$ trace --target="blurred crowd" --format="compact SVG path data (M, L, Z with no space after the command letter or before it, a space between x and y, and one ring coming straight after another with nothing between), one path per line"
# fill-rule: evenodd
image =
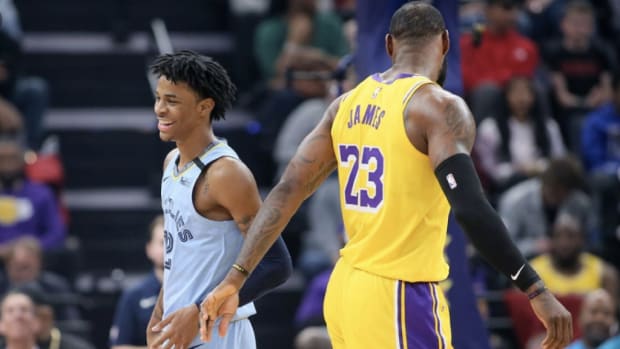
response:
M618 348L618 317L620 250L620 71L617 58L620 51L620 2L616 0L460 0L460 41L451 44L460 50L463 92L479 127L473 155L487 195L500 214L522 253L528 257L547 285L574 314L577 339L571 348ZM23 34L17 10L11 0L0 0L2 19L0 34L0 254L3 271L0 275L0 330L7 348L19 343L42 348L92 348L91 344L59 330L53 323L81 319L81 309L75 301L75 288L67 278L49 271L47 262L69 250L69 214L61 198L64 178L61 159L42 123L49 102L47 82L24 71L20 65ZM356 76L354 66L357 43L354 0L230 1L230 15L235 18L237 46L246 48L237 64L254 67L255 77L231 71L243 88L239 108L249 109L260 126L258 150L265 167L258 176L266 188L276 181L305 135L313 128L333 98L352 88L364 76ZM329 348L322 312L322 299L330 272L345 238L339 207L337 178L331 176L293 219L300 248L291 248L297 269L307 286L296 316L297 348ZM543 329L535 325L534 315L523 311L523 300L506 281L473 252L469 254L470 269L482 313L488 321L503 316L512 318L512 329L492 330L494 348L538 348ZM145 346L144 332L162 280L163 221L159 216L146 231L146 254L153 265L152 273L121 297L110 333L110 347Z

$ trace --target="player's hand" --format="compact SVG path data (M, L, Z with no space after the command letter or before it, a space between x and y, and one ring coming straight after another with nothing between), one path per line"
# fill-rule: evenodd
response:
M211 340L216 322L220 317L221 319L219 326L219 335L224 336L233 317L236 312L239 305L239 291L235 286L225 283L221 283L210 293L209 293L201 305L202 320L200 326L201 339L207 342Z
M198 325L199 319L199 312L196 306L193 304L180 309L168 316L151 328L152 332L156 333L160 333L159 337L149 346L149 349L169 349L173 347L176 349L187 349L200 330Z
M543 349L563 349L571 342L573 334L572 320L571 315L565 308L548 290L530 300L533 311L546 328L547 332L542 344Z

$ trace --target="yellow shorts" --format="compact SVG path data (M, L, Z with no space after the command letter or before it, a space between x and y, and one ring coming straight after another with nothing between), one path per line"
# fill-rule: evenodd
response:
M354 268L340 258L330 278L324 303L324 312L329 335L334 349L452 349L450 320L448 305L443 293L436 283L412 283L385 278Z

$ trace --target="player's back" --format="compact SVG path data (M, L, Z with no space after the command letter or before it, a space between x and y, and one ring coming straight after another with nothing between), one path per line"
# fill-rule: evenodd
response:
M435 177L433 168L428 156L417 150L410 142L405 129L405 109L418 88L432 82L425 77L401 74L393 81L383 81L376 73L362 82L342 100L332 126L332 136L334 149L338 162L341 203L345 228L349 239L347 244L341 251L341 256L354 267L385 277L413 282L444 280L448 274L448 266L443 256L449 209L449 205ZM412 107L424 108L413 101Z

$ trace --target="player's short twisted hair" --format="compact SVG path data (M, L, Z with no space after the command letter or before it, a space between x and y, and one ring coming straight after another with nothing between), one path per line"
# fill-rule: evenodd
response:
M436 35L443 33L446 29L443 17L437 9L428 3L421 1L411 1L401 6L394 14L391 19L389 31L392 36L396 39L403 40L401 39L410 40L416 43L423 43L428 39Z
M150 67L150 70L158 77L163 76L174 83L183 82L187 83L192 90L201 98L213 98L215 105L211 113L211 121L215 120L224 119L226 110L230 108L235 98L236 88L230 79L225 69L218 63L211 58L188 50L184 50L179 52L171 54L165 54L157 57Z

